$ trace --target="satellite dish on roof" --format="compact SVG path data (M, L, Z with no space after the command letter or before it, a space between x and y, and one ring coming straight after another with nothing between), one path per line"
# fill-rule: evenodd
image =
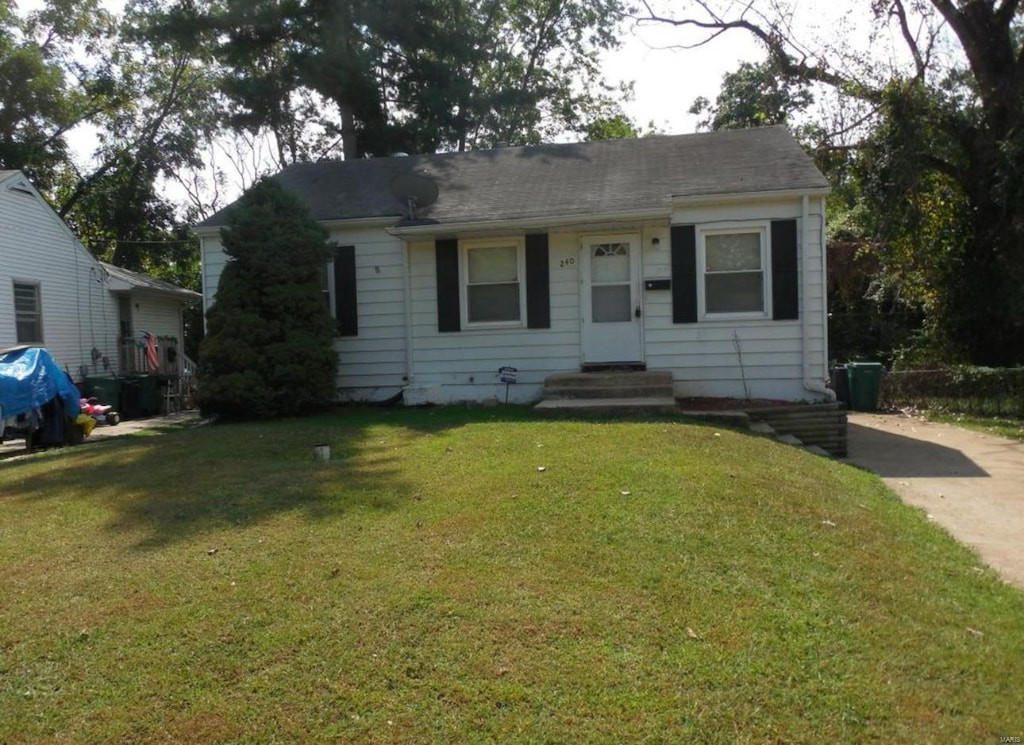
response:
M391 190L395 197L407 206L407 219L416 219L416 209L432 205L438 197L438 186L431 177L416 173L404 173L394 177L391 182Z

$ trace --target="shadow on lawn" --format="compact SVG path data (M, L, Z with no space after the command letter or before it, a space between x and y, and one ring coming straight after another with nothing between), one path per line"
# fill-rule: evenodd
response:
M353 509L396 510L414 496L417 486L411 482L409 466L401 461L410 438L430 437L477 423L528 422L543 426L560 421L540 417L526 406L472 407L449 406L417 408L340 407L331 413L313 417L221 425L173 425L82 446L49 452L4 464L3 478L11 487L7 494L16 499L86 499L110 511L109 531L125 537L139 550L153 549L215 530L255 524L289 512L310 520L333 519ZM332 459L317 463L312 456L313 445L329 444ZM618 418L586 417L589 422L622 421ZM438 457L443 457L447 441L438 440ZM674 417L657 417L658 421L685 421Z
M272 422L152 430L79 447L54 450L5 464L3 474L9 498L25 500L88 500L110 511L109 531L129 538L139 550L154 549L213 530L259 523L280 514L295 513L310 521L339 516L352 508L396 509L411 489L404 484L394 450L378 444L364 432L369 419L354 423L335 416ZM333 457L327 463L312 460L313 444L330 443Z

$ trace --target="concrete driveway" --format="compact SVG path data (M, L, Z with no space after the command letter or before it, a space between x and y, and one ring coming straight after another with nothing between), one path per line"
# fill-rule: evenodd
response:
M1007 581L1024 588L1024 444L944 424L929 422L903 415L849 412L848 461L876 473L907 503L919 507L960 541L976 549L984 560Z

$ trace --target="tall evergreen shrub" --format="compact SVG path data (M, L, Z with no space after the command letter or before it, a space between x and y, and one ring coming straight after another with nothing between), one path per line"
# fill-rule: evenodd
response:
M337 359L332 347L335 326L322 292L322 273L331 253L327 232L309 216L305 206L271 179L263 179L242 197L231 212L221 234L223 248L229 260L221 275L215 302L207 314L207 334L200 347L200 381L197 401L203 414L232 419L250 419L305 413L324 407L334 399Z

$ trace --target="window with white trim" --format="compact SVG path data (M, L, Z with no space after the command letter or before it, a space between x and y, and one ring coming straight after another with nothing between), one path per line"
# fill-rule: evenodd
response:
M16 335L18 344L39 344L43 342L42 311L40 288L38 284L13 282Z
M730 315L765 316L769 310L766 262L766 231L762 228L729 228L703 231L699 256L702 279L701 286L703 316Z
M523 242L516 239L498 239L462 243L463 295L464 319L467 325L483 324L496 325L522 325L525 305L525 275Z

